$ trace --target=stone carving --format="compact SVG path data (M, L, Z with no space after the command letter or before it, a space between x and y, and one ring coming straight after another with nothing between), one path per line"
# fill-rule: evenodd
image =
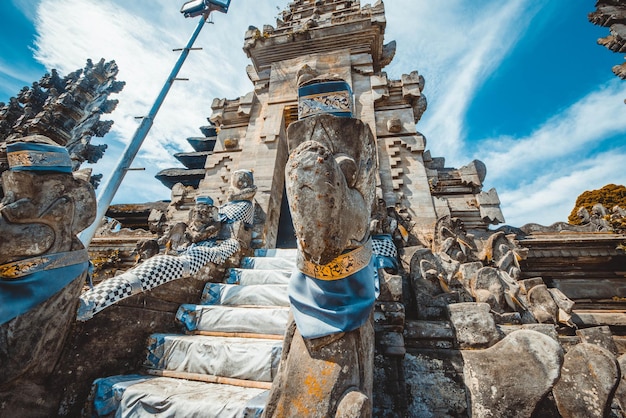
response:
M620 1L600 0L595 3L596 10L588 15L588 20L593 24L610 28L610 35L598 39L598 44L602 45L613 52L622 53L626 50L626 28L623 23L626 17L626 6ZM613 73L622 79L626 79L626 63L616 64L612 69Z
M213 199L206 197L196 197L196 204L191 210L189 214L189 225L187 233L189 240L193 243L197 243L208 240L214 237L219 230L220 224L219 213L219 209L213 205Z
M564 222L557 222L549 226L532 223L526 224L519 228L503 227L498 230L514 233L519 238L527 236L533 233L566 232L610 232L619 234L626 232L626 211L619 206L608 209L601 204L595 204L591 212L583 207L578 208L576 214L580 220L580 224L576 225Z
M319 113L291 124L288 129L290 155L286 168L286 189L298 245L298 270L291 276L290 293L293 317L286 335L280 366L264 413L265 417L301 416L316 417L369 417L372 413L373 356L374 338L371 314L375 296L374 283L375 273L369 232L372 205L374 201L376 162L373 136L368 126L356 119ZM313 76L306 67L298 76L309 94L325 81L336 82L335 77ZM340 104L336 109L342 112L346 109ZM334 102L327 102L331 108Z
M75 236L93 220L95 207L94 191L82 181L71 176L71 167L61 166L69 161L67 154L59 150L57 144L46 137L38 135L23 138L18 142L9 143L8 162L14 166L12 170L4 173L2 177L6 191L2 204L0 226L4 237L0 245L0 264L5 264L22 258L39 256L46 253L57 253L75 250L80 247Z
M454 295L455 302L472 301L488 304L500 322L535 323L559 323L572 327L571 315L574 303L557 289L548 289L542 278L521 280L521 271L519 261L526 257L527 251L517 245L511 236L507 236L502 230L477 240L473 235L466 233L461 220L445 217L439 220L432 251L428 249L417 250L413 255L410 264L412 283L417 299L417 309L426 312L429 306L445 306L446 294Z
M51 406L45 397L34 403L32 397L44 389L47 380L57 362L74 318L79 295L85 281L89 262L86 250L75 235L94 222L96 208L95 194L90 184L79 175L73 176L69 152L46 137L34 135L7 144L7 158L9 169L1 175L5 194L0 206L0 329L0 366L3 371L0 377L0 402L5 410L14 410L12 406L19 405L24 416L37 416Z

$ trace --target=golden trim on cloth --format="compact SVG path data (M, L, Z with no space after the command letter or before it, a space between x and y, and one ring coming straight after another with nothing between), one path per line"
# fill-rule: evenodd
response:
M18 279L27 275L46 270L50 270L77 264L88 261L89 257L86 249L81 250L52 254L21 260L5 264L0 266L0 278L9 279Z
M372 243L370 238L364 245L344 254L342 254L327 264L322 265L318 265L306 260L299 250L296 263L298 269L305 275L316 279L329 281L342 279L351 275L365 268L369 264L372 254Z

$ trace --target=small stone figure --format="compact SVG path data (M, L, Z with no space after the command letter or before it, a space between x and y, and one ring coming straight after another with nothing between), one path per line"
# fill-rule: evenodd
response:
M213 201L210 197L198 196L196 199L196 205L191 209L189 219L190 217L187 235L192 243L198 243L214 237L219 230L220 225L219 212L217 207L213 206Z
M176 223L164 237L166 254L153 256L141 264L115 277L104 281L81 295L78 320L87 321L97 313L123 299L138 293L147 291L171 281L194 275L209 263L222 264L230 257L240 250L240 244L229 228L234 222L240 221L247 225L252 225L254 209L251 200L256 192L252 172L248 170L236 170L231 177L230 201L219 208L213 207L213 200L206 196L198 196L194 207L189 213L189 225L183 222Z

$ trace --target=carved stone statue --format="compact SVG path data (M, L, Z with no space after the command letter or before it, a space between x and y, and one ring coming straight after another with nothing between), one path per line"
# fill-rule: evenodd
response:
M213 205L213 200L208 197L201 196L196 198L196 205L191 210L188 231L187 233L191 242L196 243L207 240L215 236L219 230L220 226L219 215L219 209Z
M369 232L371 211L374 199L376 163L374 138L368 126L356 119L329 115L327 110L292 123L288 129L290 155L286 168L286 189L298 243L298 270L292 274L289 291L293 317L287 331L281 361L264 414L269 417L304 416L311 417L370 417L372 412L372 401L374 334L371 314L375 298L375 281L376 271ZM328 81L337 82L333 77L313 77L308 73L299 79L304 86L315 87ZM322 97L320 101L326 106L334 100ZM309 110L315 108L315 103L309 103ZM341 92L333 97L341 97Z
M36 135L20 139L7 145L7 158L9 169L2 174L5 196L0 205L0 330L0 403L3 408L23 416L46 416L47 399L33 402L33 396L47 384L46 380L57 362L67 334L73 321L88 267L88 254L76 235L94 221L96 209L95 193L88 181L72 173L70 156L65 148L57 145L47 137Z
M229 195L229 202L218 208L213 205L213 200L207 196L197 196L195 206L190 210L188 224L184 222L176 222L163 237L166 255L158 255L158 251L154 252L142 264L114 277L100 283L80 296L80 304L77 317L80 322L90 320L94 315L119 301L138 293L147 291L171 281L194 275L206 266L222 264L242 249L232 227L235 222L241 222L245 225L251 225L253 221L254 206L252 200L256 192L252 172L248 170L238 170L232 173ZM138 254L143 247L142 243L137 248Z

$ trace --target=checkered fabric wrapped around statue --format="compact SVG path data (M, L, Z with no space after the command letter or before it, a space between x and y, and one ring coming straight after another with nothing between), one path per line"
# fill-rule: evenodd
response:
M195 274L205 265L210 262L217 264L221 264L240 249L237 239L229 239L221 242L207 241L190 247L182 254L178 256L158 255L147 260L137 267L133 268L122 274L101 283L81 295L77 319L81 321L86 321L92 318L96 313L117 302L132 295L149 290L168 282Z
M230 223L237 221L241 221L249 226L253 224L254 206L250 200L238 200L229 202L219 208L220 221Z

